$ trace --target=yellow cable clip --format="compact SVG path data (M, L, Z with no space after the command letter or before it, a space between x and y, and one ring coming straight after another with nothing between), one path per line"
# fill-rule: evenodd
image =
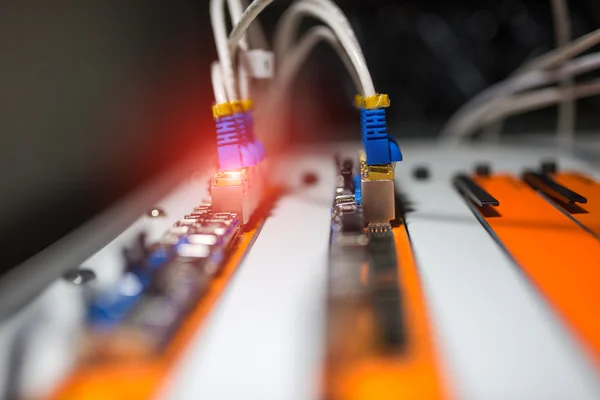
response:
M252 110L253 106L253 100L251 99L244 99L246 100L241 100L241 106L243 111L246 112Z
M364 96L357 94L356 96L355 94L354 101L355 107L359 109L364 107Z
M243 110L242 101L238 100L233 100L235 101L230 102L230 104L234 114L240 113L244 111Z
M390 100L388 94L376 94L375 96L371 96L364 98L364 107L367 109L372 109L385 108L390 106Z
M231 104L229 103L221 103L213 105L212 109L213 113L213 117L216 119L225 117L233 115L234 111Z

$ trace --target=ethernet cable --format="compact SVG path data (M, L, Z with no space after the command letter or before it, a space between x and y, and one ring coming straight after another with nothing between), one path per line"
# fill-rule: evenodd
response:
M257 18L248 28L247 34L249 43L251 48L256 49L270 50L270 44L267 39L263 28L259 20ZM245 10L249 4L249 0L241 0L242 4L242 8Z
M588 97L600 94L600 80L593 80L593 81L576 85L569 88L552 88L540 89L522 94L510 96L495 100L473 112L471 120L461 128L459 136L453 136L449 142L456 143L460 138L469 136L475 132L481 127L507 117L525 112L542 108L558 103L563 100L573 100L584 97Z
M361 94L365 97L369 97L376 96L374 85L363 54L357 39L347 19L336 4L328 0L301 0L296 2L284 13L279 22L276 29L274 49L276 58L281 63L288 48L291 48L296 34L299 28L302 17L307 16L311 16L321 21L330 27L335 33L348 55L358 74L363 90Z
M288 13L294 16L285 23L283 17L280 21L278 29L276 30L275 39L276 43L274 47L277 55L282 55L291 45L294 40L299 28L299 24L304 16L311 15L306 13L288 10ZM328 13L330 17L338 20L346 31L347 35L353 40L357 47L357 51L362 54L362 50L351 26L341 9L331 0L297 0L295 4L302 3L311 3L316 6L320 7Z
M228 41L231 54L235 54L239 43L246 43L245 34L251 24L258 16L273 0L254 0L246 9L242 14L238 12L241 11L241 4L239 0L230 0L230 11L235 22L235 26L229 36ZM232 8L232 3L238 3Z
M600 29L597 29L576 39L564 46L554 50L550 51L527 62L523 66L519 67L509 79L517 75L536 70L546 70L555 68L600 43ZM460 112L465 112L466 108L463 106L450 118L453 119ZM502 124L500 119L496 124ZM448 124L446 124L445 131Z
M225 20L225 5L224 0L210 0L210 13L211 23L222 74L223 81L225 86L227 97L229 101L234 101L239 99L236 87L236 82L232 59L228 44Z
M600 43L600 28L576 39L564 46L546 53L528 62L523 66L517 69L517 74L539 69L551 69L580 54Z
M270 92L269 98L279 97L279 93L285 93L302 65L308 57L314 47L323 40L329 43L334 49L351 75L357 93L365 94L365 90L358 73L348 54L335 33L331 29L324 26L317 26L308 32L294 45L294 37L303 16L310 14L289 10L281 19L276 29L276 39L275 48L277 58L281 64L278 74ZM316 4L325 9L329 9L332 17L337 19L344 25L344 29L348 31L348 35L354 42L358 52L362 55L362 51L346 18L335 4L327 0L304 1Z
M356 188L355 197L363 207L364 218L371 225L378 226L382 224L389 227L389 221L395 219L394 198L394 163L403 159L400 149L392 137L387 133L386 112L385 108L389 106L389 99L387 95L376 92L360 45L347 19L341 10L331 0L298 0L284 14L277 25L274 46L276 58L281 64L275 81L271 86L267 100L279 103L278 99L288 91L288 87L313 48L321 41L328 41L338 53L351 75L359 93L357 105L360 107L363 145L364 151L361 155L360 174L355 175L353 179ZM295 44L301 21L304 16L314 18L326 25L313 28ZM282 112L270 116L271 123L277 122L271 118L282 118Z
M215 100L215 104L222 104L227 103L227 97L225 88L222 76L222 69L218 62L216 61L211 64L211 78L214 95Z
M330 45L341 59L352 79L355 89L357 93L363 93L363 89L357 73L348 55L345 51L334 32L330 28L320 25L312 28L302 36L299 42L290 50L286 54L278 68L278 71L274 81L269 88L268 94L265 98L266 102L265 109L271 110L283 101L283 99L289 91L292 83L300 70L300 68L306 61L313 49L320 43L324 41ZM274 115L270 113L268 120L269 126L265 131L271 132L270 137L271 141L275 141L275 134L282 134L286 131L280 127L285 118L287 110L284 108L282 113Z
M252 122L247 114L247 103L243 102L229 102L227 98L222 75L222 70L218 62L213 62L211 66L211 77L215 101L213 108L213 114L217 129L217 152L219 156L219 162L221 170L237 169L243 166L254 165L264 154L264 149L261 144L254 143ZM247 92L247 88L242 87L240 91L243 95ZM239 73L244 73L245 69L241 68Z
M470 110L489 100L489 99L501 96L507 88L514 84L514 80L525 73L535 71L540 71L552 69L561 64L584 52L590 48L600 43L600 28L575 40L563 47L544 54L528 62L517 70L513 76L486 89L469 101L453 114L441 131L440 139L444 140L449 137L460 136L460 134L455 127L457 120L470 112Z
M558 118L556 134L557 139L560 145L567 148L571 146L573 140L574 134L576 114L576 109L574 101L570 100L560 102L558 110ZM554 23L557 48L565 47L571 39L571 26L568 8L566 0L552 0L550 1ZM501 131L504 124L504 120L499 120L492 125L488 126L486 133L497 137ZM566 76L559 82L559 87L568 87L574 83L572 77Z
M600 68L600 53L594 53L577 58L567 63L562 67L556 70L536 70L513 76L504 81L491 86L480 93L469 101L451 117L442 130L440 137L443 140L464 136L461 132L480 116L483 108L488 107L491 102L497 99L511 95L515 93L550 84L569 76L575 76L581 74Z
M387 133L386 109L389 105L389 97L385 94L378 94L375 90L373 83L364 55L352 28L346 17L338 6L330 0L297 0L282 16L276 28L274 49L277 60L282 61L288 48L292 47L303 17L312 17L329 26L336 36L351 62L355 70L362 89L356 103L361 112L362 137L363 145L366 155L365 165L369 166L380 165L389 166L393 173L393 163L402 160L402 155L399 147L393 138Z
M331 46L342 61L352 80L356 93L363 93L364 89L355 68L347 53L336 35L331 29L324 25L317 25L302 35L302 37L290 49L286 49L285 53L280 56L280 60L274 80L269 86L267 96L265 96L266 104L263 105L263 110L271 110L283 101L290 89L292 83L299 72L301 67L306 61L315 47L322 42L326 42ZM269 118L265 122L269 125L263 130L270 132L269 138L272 143L277 141L276 135L285 133L285 129L281 129L281 125L287 114L287 110L283 108L282 112L275 115L269 112ZM283 140L280 136L279 141Z
M537 90L532 92L513 96L497 101L495 105L487 112L482 117L477 123L468 127L464 134L466 136L472 133L481 126L510 116L550 106L558 103L564 100L574 100L580 98L594 96L600 94L600 78L586 83L578 84L568 88L549 88Z
M247 69L244 61L242 57L241 57L238 63L238 72L239 92L241 99L245 100L250 99L250 86Z
M210 6L212 26L215 38L219 61L212 64L211 69L211 77L216 103L213 107L213 116L215 120L217 139L217 152L220 170L226 171L241 168L255 164L256 158L248 141L248 121L245 114L241 108L241 103L237 99L237 90L233 74L232 62L227 44L227 37L224 10L225 4L223 0L211 0Z
M334 49L351 76L355 88L358 93L364 93L364 89L357 72L348 55L335 34L330 28L321 25L312 28L305 34L294 48L286 53L286 55L278 69L278 73L272 86L271 94L273 95L286 93L289 88L291 83L314 48L321 42L325 41Z
M242 1L240 0L227 0L230 15L233 27L228 39L229 55L233 61L236 57L238 48L242 50L242 54L239 58L238 67L238 85L240 98L244 101L249 101L250 97L250 86L248 73L249 67L245 56L250 47L246 37L246 33L251 24L256 18L273 0L255 0L244 11Z
M219 59L223 73L223 78L227 94L229 101L235 101L240 100L236 86L236 79L234 65L234 58L238 46L244 48L248 48L244 34L252 22L264 8L270 4L273 0L255 0L251 3L243 14L241 14L241 3L237 0L228 0L231 16L234 23L233 37L228 39L225 20L225 4L224 0L210 0L210 12L212 28Z
M244 140L247 133L247 127L244 120L237 103L229 102L227 97L226 90L222 74L222 69L218 62L213 62L211 66L211 77L215 101L213 108L213 116L215 120L217 139L217 153L219 165L219 169L223 171L236 170L246 166L252 165L255 160Z
M558 111L557 138L563 147L569 147L573 141L576 118L576 106L573 99L566 99L560 102ZM551 0L551 6L555 27L557 47L562 47L568 44L571 39L571 26L568 7L566 0ZM574 84L573 77L567 76L560 80L559 85L562 88L567 88Z
M245 125L245 134L247 145L256 162L258 162L264 158L265 152L263 144L255 138L254 133L253 102L250 96L250 86L248 74L249 69L245 51L249 48L246 37L246 33L252 24L266 7L271 4L273 0L255 0L250 3L242 13L242 0L228 0L233 26L233 28L227 40L229 48L229 56L235 59L238 48L244 50L239 58L238 69L239 91L241 98L240 105L242 110L239 114L241 118L240 122ZM233 102L238 101L235 98Z
M234 30L239 26L239 22L241 17L243 13L243 6L241 0L227 0L227 5L229 12L232 25ZM230 41L230 54L235 55L235 51L238 46L243 50L247 50L249 45L244 31L242 34L238 36L234 43L234 46L232 46Z
M211 77L215 99L213 107L213 116L215 120L219 171L213 175L210 182L211 208L213 212L235 212L246 224L261 200L263 187L261 162L264 157L264 146L254 138L253 129L252 102L250 95L247 60L245 56L249 47L244 33L257 14L248 17L248 13L242 11L243 5L241 0L226 0L234 30L245 24L230 51L225 18L225 0L210 0L210 15L219 61L211 64ZM265 4L265 0L256 0L249 7L252 11L259 2ZM236 58L238 47L244 51ZM235 69L234 62L239 63Z
M490 101L505 96L521 91L546 84L552 83L565 77L577 75L598 68L598 52L583 56L569 62L554 72L548 70L557 64L592 47L596 43L600 42L600 29L574 42L566 47L542 56L531 63L531 67L525 67L521 73L512 76L503 81L489 87L463 105L448 121L443 128L440 136L441 140L463 136L460 131L469 123L465 122L474 119L473 112Z
M275 39L275 54L281 59L286 50L292 46L299 29L302 18L311 14L307 12L288 10L289 18L282 18L276 30ZM331 0L297 0L295 4L302 3L310 3L325 10L330 18L334 19L340 22L347 35L354 43L356 47L356 51L362 54L362 50L353 30L345 15L337 5Z
M257 16L256 9L265 7L273 0L255 0L243 14L241 0L227 0L234 28L238 28L239 36L234 40L233 53L230 51L225 18L225 0L210 0L210 13L213 32L219 58L219 64L212 65L215 70L220 67L221 73L212 72L215 97L222 100L220 86L221 82L225 89L226 102L217 102L213 108L213 114L217 128L217 147L220 169L225 170L238 169L256 165L264 156L264 147L259 141L255 140L253 132L252 102L249 96L249 85L246 62L243 55L238 59L239 65L237 69L239 74L237 80L234 65L235 53L238 47L248 48L246 39L244 34L250 24ZM240 25L245 27L239 30Z

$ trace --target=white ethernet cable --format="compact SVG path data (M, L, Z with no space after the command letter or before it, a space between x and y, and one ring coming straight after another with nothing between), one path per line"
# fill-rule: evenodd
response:
M442 129L440 139L445 140L451 137L458 137L463 136L457 126L460 125L457 121L467 118L472 110L476 107L491 100L515 92L510 88L515 86L515 81L522 78L525 73L552 69L594 46L600 43L600 28L575 40L564 47L551 51L532 60L517 70L515 74L505 80L493 85L486 89L469 101L454 113Z
M232 59L228 44L225 19L225 4L224 0L210 0L210 13L211 23L221 70L227 98L230 102L239 99L236 87L236 82Z
M545 70L552 69L575 57L600 43L600 29L597 29L574 40L568 44L560 48L548 52L531 60L520 67L507 79L511 79L517 75L536 70ZM466 105L472 103L470 102L458 110L451 118L452 121L458 113L462 113L467 111ZM443 131L446 131L449 124L447 123ZM500 119L497 123L501 123Z
M574 136L574 132L576 125L576 102L572 99L566 99L560 102L558 111L557 134L557 138L562 146L567 148L571 146ZM556 43L559 48L568 44L571 39L571 25L568 6L566 0L551 0L551 5L555 28ZM559 83L559 87L564 88L568 88L575 82L572 76L565 76Z
M242 15L244 11L243 6L240 0L227 0L227 4L233 29L229 36L231 36L231 34L238 26ZM228 39L230 50L230 54L235 55L235 51L238 46L244 51L248 49L248 44L245 33L244 31L235 41L235 45L233 47Z
M361 94L366 97L374 96L376 93L371 76L361 49L346 17L335 3L327 0L301 0L294 3L284 14L281 18L276 29L275 46L274 46L276 58L281 63L285 57L284 55L293 43L303 16L311 16L320 20L330 27L338 38L340 42L352 63L361 83L363 90Z
M551 69L576 56L584 52L594 46L600 43L600 28L589 33L574 40L567 45L544 54L528 62L516 71L517 74L539 69Z
M222 70L218 62L216 61L211 64L211 78L214 95L216 105L217 104L227 103L227 97L222 75Z
M245 35L250 25L267 6L272 3L273 0L254 0L246 9L242 15L241 11L242 7L240 0L228 0L230 9L234 23L234 27L231 33L230 33L228 41L231 54L235 54L238 44L243 50L245 45L247 47Z
M364 89L357 72L349 56L333 31L325 26L321 25L312 28L305 34L292 50L287 52L285 57L282 61L279 71L273 86L277 92L285 92L299 71L300 67L307 59L314 47L323 41L327 42L336 52L342 61L347 70L350 74L357 93L363 93Z
M314 16L312 13L299 10L291 10L291 8L301 3L310 3L321 8L327 13L328 17L327 21L323 21L319 16L315 16L326 24L330 20L337 21L342 29L337 31L345 32L346 36L354 42L357 52L362 55L362 50L352 27L343 12L333 0L297 0L290 8L286 14L282 17L276 29L274 50L277 57L281 57L285 52L291 48L296 39L302 18L306 16Z
M249 43L251 48L267 50L270 49L270 44L267 39L263 28L259 20L255 20L248 28L247 35ZM242 8L245 10L248 7L250 0L241 0L242 4Z
M577 58L567 63L562 67L556 70L536 70L513 76L503 81L489 87L471 99L451 117L442 130L440 137L442 139L462 136L461 131L463 129L476 119L474 115L477 111L491 103L492 101L518 92L553 83L568 76L573 76L577 75L600 68L600 53L593 53L588 55Z
M568 99L560 102L558 110L558 117L556 135L559 144L566 148L570 147L574 137L574 132L576 121L576 105L573 99ZM566 0L550 0L554 24L555 38L557 48L561 48L567 45L571 39L571 26L568 7ZM503 124L503 120L498 120L492 125L488 127L488 132L497 137L502 129ZM570 86L574 83L573 77L569 76L564 76L559 83L560 88L566 88Z
M489 88L471 101L475 104L462 113L459 113L452 119L443 133L442 140L455 143L474 132L479 128L492 121L500 120L502 118L489 118L489 114L494 114L496 107L503 108L505 103L514 103L516 96L510 96L518 92L553 83L566 76L574 76L600 68L600 53L593 53L578 58L569 62L559 69L552 71L532 71L512 78L507 82L502 82ZM567 88L559 93L569 93ZM525 108L524 113L532 108ZM508 115L518 114L516 112L512 112ZM583 96L575 96L574 98Z
M282 17L276 29L274 50L277 58L281 59L284 53L291 48L295 40L303 17L313 15L307 12L287 10L289 11ZM356 37L353 29L342 10L338 7L336 3L331 0L298 0L291 6L294 6L299 3L310 3L320 7L328 13L331 18L340 22L346 32L348 37L356 44L357 50L362 55L362 50Z
M240 46L247 48L244 35L251 23L265 7L274 0L254 0L249 6L243 14L241 14L242 6L240 0L228 0L232 21L234 21L234 31L236 38L231 41L232 47L227 37L225 15L225 5L224 0L210 0L210 8L211 22L217 50L228 100L231 101L240 100L236 86L236 78L233 64L236 50ZM246 88L247 82L244 82L241 87ZM247 71L241 75L247 77ZM245 65L241 64L244 69Z
M247 47L244 37L244 35L248 27L262 9L272 2L272 0L254 0L242 15L241 12L242 6L240 0L228 0L231 16L234 23L234 29L237 39L232 41L233 47L230 49L226 26L225 13L225 0L210 0L210 12L211 22L224 83L228 100L231 101L240 100L236 86L236 81L235 70L233 65L234 61L235 52L238 46Z
M363 93L362 84L351 60L335 34L331 29L323 25L319 25L312 28L302 36L300 40L291 50L287 52L278 69L274 82L270 85L268 95L264 97L267 103L260 110L270 110L283 102L295 77L313 49L321 42L324 41L330 44L341 59L352 78L357 93ZM270 132L269 138L273 142L277 136L281 136L285 131L281 128L281 121L285 119L286 114L289 110L284 107L281 113L274 114L269 114L268 120L264 122L269 124L264 130Z
M473 132L472 126L481 127L480 122L487 113L503 101L511 101L508 96L530 89L554 83L567 76L576 76L600 68L600 53L593 53L573 60L556 70L545 71L535 70L524 74L513 76L507 80L494 85L485 90L471 100L464 106L451 118L442 131L440 138L447 141L455 142Z
M244 100L250 99L250 86L247 72L247 68L244 61L246 61L241 56L238 62L238 72L239 90L240 98Z
M238 84L239 94L241 99L248 99L250 96L250 85L245 60L240 56L238 63ZM243 13L243 6L241 0L227 0L227 4L229 11L232 24L234 30L238 27ZM229 40L228 45L230 46L229 55L232 61L232 66L235 59L236 51L238 47L243 51L247 51L249 46L245 34L242 34L235 42L236 46L232 49Z
M485 112L479 120L464 130L462 136L467 136L474 132L483 125L491 123L500 119L525 112L542 108L556 104L561 101L593 96L600 94L600 78L591 82L574 85L568 88L552 88L542 89L519 95L511 96L507 98L495 101L487 112Z

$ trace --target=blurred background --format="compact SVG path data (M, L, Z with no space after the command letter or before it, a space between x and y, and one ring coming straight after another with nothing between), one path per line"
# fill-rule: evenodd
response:
M216 58L206 0L116 0L58 1L25 0L1 5L0 20L0 233L2 272L12 268L101 212L193 151L209 159L214 151L214 131L211 110L210 62ZM450 114L474 94L509 75L521 63L554 47L555 37L549 1L462 1L338 0L357 33L378 89L389 94L394 104L388 113L393 134L399 137L434 137ZM293 142L358 139L357 115L350 102L354 94L350 80L333 51L324 44L317 49L299 75L289 99L296 112L288 128ZM600 4L593 0L569 1L574 37L579 36L600 26ZM505 129L507 133L553 131L556 123L555 107L508 120ZM599 99L593 98L578 102L578 130L589 131L600 128ZM276 0L260 18L266 33L272 34L278 17L292 1ZM326 107L319 104L319 95L334 99Z

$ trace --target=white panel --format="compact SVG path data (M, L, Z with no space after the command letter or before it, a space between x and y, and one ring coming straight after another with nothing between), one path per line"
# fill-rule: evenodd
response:
M26 347L21 356L19 378L27 395L33 397L49 392L72 366L76 355L76 345L84 313L84 305L83 288L58 279L24 310L0 325L0 354L5 354L0 359L0 390L4 389L2 382L8 374L8 357L15 342L16 334L26 335ZM203 175L189 179L156 205L165 212L165 217L153 218L143 215L135 222L107 245L82 264L96 273L97 278L88 289L99 290L114 283L121 275L125 264L122 252L123 248L132 244L141 232L145 232L150 242L156 240L173 224L206 198L206 185L207 177Z
M407 226L418 263L422 280L445 369L452 387L461 399L600 399L600 390L590 362L566 331L541 297L518 268L499 247L475 217L472 212L450 183L450 177L461 170L467 172L478 155L471 153L432 154L432 179L420 182L411 177L411 168L427 159L415 151L409 161L398 167L398 181L401 192L406 193L411 211L407 215ZM484 158L502 170L517 172L522 169L523 160L530 160L532 167L537 161L537 156L531 153L526 159L519 154L519 163L512 162L513 154L486 154ZM565 165L570 162L562 159L560 163Z
M408 215L408 227L417 257L439 349L454 390L466 399L525 399L600 398L593 368L543 300L532 288L527 280L498 248L449 184L450 177L459 170L467 171L478 161L490 161L494 169L518 172L525 166L535 167L543 154L558 158L561 166L582 168L600 179L600 174L575 161L561 158L558 152L525 149L480 147L451 149L424 144L409 144L402 147L406 161L398 164L397 170L402 186L415 210ZM162 395L169 399L236 399L287 400L314 398L322 351L323 327L330 214L334 183L332 152L349 149L345 144L333 148L319 147L320 156L298 155L268 170L290 185L291 192L278 203L244 262L210 316L205 328L198 332ZM8 358L16 335L37 319L36 332L24 357L24 384L32 395L54 385L58 374L69 366L69 344L75 341L74 331L82 314L81 294L79 289L58 280L22 312L0 325L0 391L7 376ZM167 217L154 219L144 216L83 264L98 273L97 287L109 285L117 279L123 266L121 251L143 230L148 231L150 241L156 239L173 223L202 201L206 190L206 179L199 179L182 185L158 205L166 211ZM433 178L430 182L417 182L409 175L414 165L432 166ZM320 180L314 187L303 187L300 183L302 174L308 171L317 172Z
M313 397L320 365L328 247L331 204L333 200L334 175L332 158L305 158L288 160L290 168L282 167L288 183L297 188L277 204L246 259L241 266L209 321L206 330L198 334L182 362L178 367L173 381L164 396L169 399L261 400L270 399L286 400L305 399ZM311 170L316 165L320 166L319 180L316 186L302 189L298 183L302 172Z

